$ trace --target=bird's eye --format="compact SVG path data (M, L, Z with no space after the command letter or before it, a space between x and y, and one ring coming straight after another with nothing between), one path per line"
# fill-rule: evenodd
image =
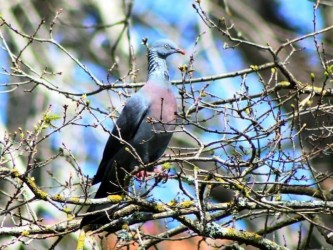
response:
M167 44L166 44L164 46L166 49L170 49L170 46Z

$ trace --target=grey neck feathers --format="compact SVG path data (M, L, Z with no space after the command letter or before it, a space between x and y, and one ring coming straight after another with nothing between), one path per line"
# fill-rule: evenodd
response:
M151 49L148 53L148 80L155 79L157 79L169 81L169 76L167 67L166 60L158 56L157 52L155 50Z

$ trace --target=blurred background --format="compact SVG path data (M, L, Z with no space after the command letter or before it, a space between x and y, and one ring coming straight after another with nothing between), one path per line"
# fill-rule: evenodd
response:
M20 33L32 36L36 31L36 37L42 39L28 44L26 38L3 25L0 27L3 37L0 50L0 138L15 131L32 131L45 112L56 114L62 117L65 105L68 112L68 119L78 113L77 101L85 94L84 99L90 101L91 113L85 110L76 121L43 141L35 156L42 161L50 159L62 149L65 153L41 168L35 169L32 174L37 184L52 194L59 193L69 196L82 194L82 190L73 188L71 193L59 183L75 181L77 168L81 168L83 175L87 175L91 178L96 172L108 135L104 128L95 125L101 122L108 130L113 127L108 118L108 113L113 112L117 115L126 99L130 95L139 88L120 88L122 84L139 83L146 81L147 66L146 49L142 42L142 38L148 38L148 44L160 38L168 38L174 41L187 52L186 57L174 56L168 60L171 80L181 80L182 75L178 67L185 64L190 65L192 58L193 78L206 77L240 70L272 61L271 55L266 51L257 49L247 45L237 46L205 23L192 6L194 2L188 0L132 1L126 0L98 1L52 0L48 1L34 0L0 0L0 16ZM228 25L234 24L238 37L264 46L268 44L275 50L284 42L326 27L333 24L333 9L325 4L314 11L314 3L306 0L273 0L207 1L201 0L201 6L213 20L225 20ZM297 43L296 51L290 59L288 67L297 79L303 82L310 82L310 73L314 74L317 80L323 76L323 70L314 40L310 38ZM3 40L13 52L23 51L20 56L26 64L26 70L36 77L42 75L47 85L36 85L8 73L12 65ZM223 100L231 98L244 87L241 76L213 81L206 90ZM36 215L43 217L45 224L52 224L62 220L66 220L66 216L55 207L35 202ZM8 249L49 249L55 240L34 240L34 245L10 244L13 238L1 235L1 244L8 244ZM177 183L171 181L161 186L156 192L155 199L175 199L179 194ZM264 88L257 74L247 75L246 79L250 94L260 93ZM146 232L156 233L166 225L175 226L176 222L165 220L145 224ZM193 249L199 240L195 238L186 241L162 244L160 249L171 249L173 243L184 249ZM332 53L332 31L319 35L318 39L325 44L325 56L330 57ZM73 249L76 243L77 233L72 233L58 244L56 249ZM233 192L217 188L213 193L213 198L217 201L227 201L231 199ZM191 142L180 133L175 133L170 147L183 146L191 146ZM331 157L325 156L314 160L319 171L328 171L331 164ZM190 129L206 142L216 139L216 135L202 131L194 127ZM117 84L118 88L101 91L94 78L104 85ZM25 167L25 157L23 153L16 161L16 167L23 171ZM186 87L188 91L193 86L196 91L205 88L207 83L203 82ZM63 50L55 45L43 40L51 37L66 50ZM248 222L239 226L256 230L255 223ZM267 108L267 103L257 106L258 112L264 112ZM316 248L322 244L319 236L313 239ZM281 58L287 57L290 52L290 48L281 52ZM268 116L265 122L270 127L275 121ZM218 126L222 121L217 118L209 126ZM270 77L270 70L261 73L263 78ZM328 180L323 184L328 190L332 182ZM177 84L173 90L178 93L182 86ZM246 125L235 122L237 128L241 129ZM202 249L211 249L213 245L205 244ZM304 120L311 124L311 117L304 116ZM82 65L88 69L92 76L83 70ZM291 108L287 105L284 108L286 112ZM62 121L54 121L56 127ZM76 60L82 63L81 67L77 64ZM293 149L296 156L299 150ZM6 189L8 184L2 184Z

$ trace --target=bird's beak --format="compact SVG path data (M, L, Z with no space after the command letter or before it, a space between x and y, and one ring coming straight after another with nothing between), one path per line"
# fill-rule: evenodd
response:
M178 48L177 50L176 48L177 53L179 53L183 55L185 55L186 54L184 50Z

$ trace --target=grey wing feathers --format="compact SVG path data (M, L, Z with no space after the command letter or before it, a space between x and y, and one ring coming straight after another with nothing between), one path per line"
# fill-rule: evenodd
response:
M96 184L102 181L108 163L125 144L121 143L117 137L119 137L119 132L123 140L128 141L132 139L141 123L144 119L149 107L148 103L139 92L134 95L128 100L117 121L115 127L114 127L105 147L102 160L101 161L97 172L93 180L92 185Z

